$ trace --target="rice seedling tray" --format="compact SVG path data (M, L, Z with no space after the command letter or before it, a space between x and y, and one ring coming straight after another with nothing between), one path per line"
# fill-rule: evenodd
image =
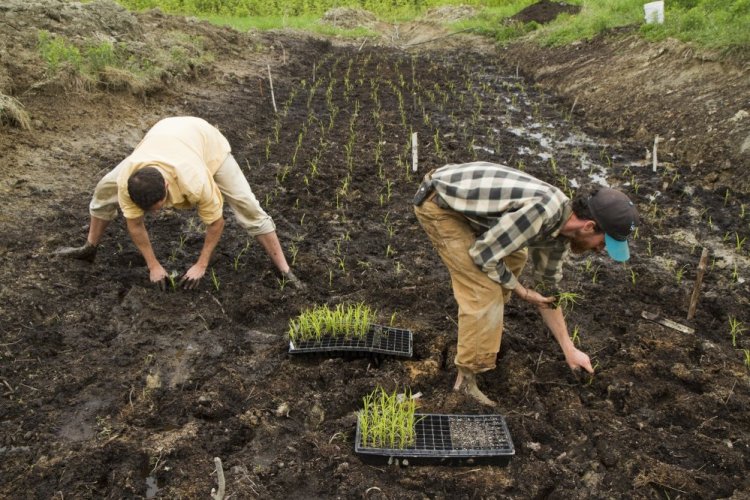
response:
M416 440L414 444L403 449L370 447L363 445L359 421L356 429L355 452L364 462L374 464L387 464L396 461L404 465L441 465L464 466L487 464L503 466L508 465L515 452L513 443L504 417L497 415L461 415L415 414L416 420L415 428Z
M289 341L289 354L309 354L328 355L332 354L358 356L378 355L410 358L413 354L412 340L413 336L413 331L372 324L365 336L361 338L341 336L323 336L320 340Z

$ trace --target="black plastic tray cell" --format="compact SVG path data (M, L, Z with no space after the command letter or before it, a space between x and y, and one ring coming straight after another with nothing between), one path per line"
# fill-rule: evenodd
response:
M392 463L394 459L406 464L415 464L473 465L482 464L507 465L515 453L514 447L504 418L499 415L454 415L416 414L416 444L403 449L374 448L363 445L358 421L356 432L355 451L364 462L379 464Z
M289 354L311 354L332 353L347 354L367 353L403 357L412 357L412 331L377 325L372 325L365 338L325 337L318 341L300 341L294 342L290 340L289 347Z

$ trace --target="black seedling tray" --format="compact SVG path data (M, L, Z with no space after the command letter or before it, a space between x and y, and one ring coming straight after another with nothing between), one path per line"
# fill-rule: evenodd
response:
M365 337L361 339L352 337L347 338L343 336L333 337L327 336L317 341L289 341L289 354L321 354L368 355L372 354L402 357L412 357L412 331L377 325L371 325L370 329Z
M358 421L356 431L355 452L366 463L378 464L391 463L396 460L405 465L450 465L465 466L483 464L507 466L515 452L513 444L504 418L499 415L459 415L415 414L416 444L403 449L375 448L361 445L362 438Z

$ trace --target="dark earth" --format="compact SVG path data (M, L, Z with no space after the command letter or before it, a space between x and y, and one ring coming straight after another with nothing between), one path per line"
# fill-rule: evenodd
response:
M0 6L0 92L18 98L32 119L30 131L6 121L0 129L2 221L0 241L0 498L207 498L217 483L213 457L221 458L230 498L747 498L750 494L749 333L731 336L731 320L750 326L748 303L748 66L743 54L707 54L672 40L652 45L639 39L633 26L567 48L545 49L524 42L501 49L478 37L446 36L435 24L381 28L382 37L365 43L309 36L294 32L244 33L154 11L133 15L106 1L81 6L50 0ZM450 390L455 376L456 310L447 272L412 214L411 199L426 169L478 159L514 165L566 190L596 180L626 191L643 215L627 266L598 254L568 260L562 288L581 295L566 320L598 367L593 377L573 374L534 309L514 299L506 309L506 328L496 369L481 376L480 385L506 419L517 451L508 467L370 466L354 454L356 415L363 397L378 386L421 393L419 412L486 415L494 411ZM231 214L208 275L197 291L160 291L149 285L146 267L120 219L111 227L94 264L61 261L50 255L55 248L85 241L88 201L98 179L127 155L154 122L171 115L200 115L226 133L257 197L275 221L283 247L307 288L300 292L279 281L263 251L242 232ZM36 48L38 28L74 39L93 35L154 44L176 30L201 38L214 59L149 89L77 88L46 74ZM363 302L379 310L381 321L414 331L413 360L289 356L286 334L289 319L312 305ZM194 212L164 211L146 221L157 253L166 268L183 273L198 255L204 233ZM710 253L695 318L686 317L703 247ZM695 329L687 334L641 317L644 310ZM419 133L419 172L411 173L411 131ZM655 173L650 155L656 134L662 136ZM272 70L275 114L265 65ZM408 47L413 39L437 41Z

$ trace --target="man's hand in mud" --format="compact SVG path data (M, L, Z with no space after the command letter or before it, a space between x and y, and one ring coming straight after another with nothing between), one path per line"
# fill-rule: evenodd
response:
M590 374L593 374L594 372L589 356L583 352L577 349L572 349L570 353L566 355L566 361L568 365L573 371L577 373L581 369L583 369Z
M195 264L187 271L180 281L179 285L186 289L195 289L198 285L203 276L205 275L206 267L200 264Z
M155 284L161 291L165 291L168 274L164 268L158 263L154 268L150 269L150 279L151 283Z

